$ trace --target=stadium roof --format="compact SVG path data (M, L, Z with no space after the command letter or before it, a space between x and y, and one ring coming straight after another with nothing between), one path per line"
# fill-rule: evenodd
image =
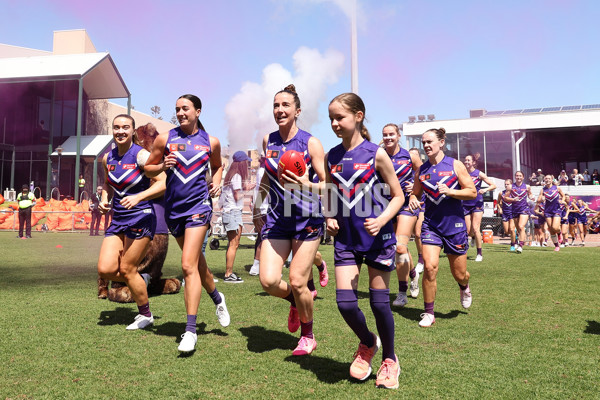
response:
M553 107L486 112L480 109L480 116L465 119L439 120L403 123L403 133L410 136L423 134L427 130L443 127L449 133L484 132L545 129L575 127L600 126L600 104L592 105Z
M0 83L19 83L26 82L72 80L83 78L83 87L88 99L127 98L130 94L109 53L93 53L5 58L0 58Z
M80 146L81 150L80 155L83 157L95 157L104 152L111 143L113 139L113 135L90 135L86 136L81 136L80 141ZM76 156L77 144L77 136L70 136L61 146L63 150L61 154L62 157L69 156ZM50 155L54 156L58 156L56 150Z

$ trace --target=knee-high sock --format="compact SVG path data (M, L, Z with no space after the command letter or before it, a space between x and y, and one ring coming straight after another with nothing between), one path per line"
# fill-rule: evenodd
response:
M389 289L369 289L370 297L370 303L372 311L374 315L378 331L382 344L382 359L385 360L386 358L395 359L394 344L394 332L395 332L393 315L390 307L389 296Z
M367 326L365 317L364 315L358 306L358 300L357 291L352 290L336 289L336 299L339 311L350 328L352 329L359 339L361 343L371 348L374 344L374 339Z

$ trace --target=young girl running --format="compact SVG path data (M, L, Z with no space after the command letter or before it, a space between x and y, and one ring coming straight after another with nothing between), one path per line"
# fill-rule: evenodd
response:
M463 163L445 155L443 149L445 145L445 128L427 130L422 137L423 146L428 159L421 167L414 185L409 205L412 210L420 209L420 199L422 192L426 194L425 213L421 236L425 265L424 276L422 282L425 312L421 316L420 327L430 327L435 323L434 305L437 288L436 278L438 269L440 252L442 248L447 256L452 274L459 286L461 305L465 308L471 307L472 297L469 285L470 274L467 270L467 260L468 238L462 205L462 201L474 199L477 195L473 182Z
M352 377L359 380L366 380L371 374L371 361L382 343L382 363L377 373L376 387L397 389L400 367L394 349L394 321L389 302L389 283L391 272L395 269L396 243L392 220L397 214L404 201L404 196L390 158L382 148L369 141L369 133L364 125L365 105L355 93L345 93L334 98L329 105L329 115L334 133L342 140L341 144L331 149L326 158L327 166L327 183L333 183L332 192L326 196L327 230L335 239L334 256L336 284L336 301L343 318L360 340L350 371ZM364 315L358 306L358 279L363 262L368 266L370 302L380 337L369 331ZM391 199L387 207L382 197L383 183L389 185Z
M515 246L516 238L514 222L512 214L512 204L504 200L504 198L510 196L512 189L512 179L505 179L505 190L498 195L498 204L500 215L501 215L504 232L510 236L510 251L515 251Z
M324 150L318 139L297 127L296 121L301 112L301 104L294 85L289 85L275 95L273 105L273 116L280 129L264 136L263 149L266 155L265 172L260 185L254 216L260 217L259 206L269 193L270 207L261 233L262 237L259 266L259 277L264 290L271 295L289 301L288 330L294 332L301 328L301 336L299 342L292 355L308 355L318 346L313 333L313 296L307 285L323 231L323 219L320 200L318 193L325 178L324 165ZM309 180L307 173L301 178L287 170L280 183L278 176L278 166L280 158L288 149L302 153L308 170L312 167L319 178L319 183L314 183ZM291 250L292 258L289 269L289 284L282 280L282 269Z
M467 200L463 201L463 207L467 231L471 237L475 238L477 253L475 260L477 262L483 261L482 252L482 245L481 222L483 214L483 194L487 192L495 190L496 186L492 180L483 172L475 168L475 163L473 155L466 155L464 164L474 184L477 191L477 197L472 200ZM484 189L482 187L482 182L486 183L488 187Z
M403 307L407 304L408 279L411 278L411 285L415 280L418 288L418 273L415 271L412 258L408 248L408 243L415 227L419 211L417 210L413 211L408 208L408 199L412 191L414 180L414 172L420 167L422 163L419 157L413 153L410 153L399 145L400 133L399 127L395 124L390 123L384 126L382 133L384 148L390 158L398 180L404 193L404 204L397 217L393 218L394 230L396 237L396 271L399 284L399 290L396 298L392 303L394 306Z
M105 214L110 208L107 198L112 197L113 219L111 225L107 228L100 252L98 263L98 274L102 279L126 283L138 307L138 313L133 323L127 326L127 330L142 329L153 324L154 319L149 307L147 288L147 282L136 270L145 255L156 230L156 217L150 199L161 196L165 190L165 174L159 174L154 178L155 183L150 186L150 179L144 175L144 166L150 153L134 142L135 121L131 116L122 114L115 117L112 124L113 136L116 147L109 153L104 156L102 164L105 172L106 180L103 186L99 210Z
M153 176L163 171L167 174L165 201L165 217L170 231L183 251L181 260L184 282L184 299L187 316L187 321L184 334L178 348L179 352L192 352L195 348L197 340L196 327L197 314L201 293L201 287L205 288L216 306L216 313L220 323L224 327L229 325L230 318L225 301L225 296L216 289L213 275L206 263L202 248L212 215L212 206L210 198L219 196L222 174L222 167L219 140L205 132L199 119L202 103L196 95L186 94L177 99L175 110L180 126L156 137L152 152L144 168L148 175ZM209 168L212 172L212 188L207 184L206 173Z
M555 246L555 251L560 251L560 246L558 238L558 235L561 231L561 215L560 204L564 202L564 194L560 188L553 184L553 177L547 174L544 178L544 186L538 198L538 202L540 203L545 199L544 217L549 229L552 241Z

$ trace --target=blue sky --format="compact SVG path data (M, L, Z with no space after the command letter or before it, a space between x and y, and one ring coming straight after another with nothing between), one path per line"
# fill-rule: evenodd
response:
M23 1L0 0L0 43L51 51L53 30L86 29L98 51L109 51L132 94L132 102L137 110L150 114L150 106L159 105L164 119L170 120L177 97L184 93L196 93L203 101L202 121L208 131L236 149L253 146L261 136L276 128L269 111L274 93L289 83L296 83L305 112L298 125L320 138L326 150L339 143L328 125L327 104L337 94L350 91L350 21L344 12L345 0L165 1ZM435 114L437 120L467 118L471 109L496 110L600 103L600 30L598 22L600 2L571 0L519 1L426 1L358 0L359 14L358 46L359 68L359 93L366 105L367 125L375 141L380 138L381 129L387 122L403 123L410 115Z

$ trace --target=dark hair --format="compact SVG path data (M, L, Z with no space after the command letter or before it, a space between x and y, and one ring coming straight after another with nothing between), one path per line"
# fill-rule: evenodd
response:
M340 94L330 101L330 105L331 104L337 101L349 111L355 114L359 111L363 113L363 120L359 124L359 132L363 138L369 141L371 140L370 135L367 128L365 127L364 123L366 116L366 109L364 103L360 97L354 93L349 93Z
M182 99L181 98L189 100L193 105L195 109L201 110L202 108L202 103L199 97L196 96L192 94L183 94L185 95L181 95L178 99ZM198 127L202 130L206 132L206 131L198 117L197 121Z
M119 118L123 117L129 119L132 123L132 128L136 129L135 128L135 122L134 118L130 115L126 114L118 114L120 115L115 116L113 120L113 124L117 118Z
M424 134L428 132L433 132L440 141L446 139L446 132L444 128L442 127L438 129L433 129L427 130Z
M226 175L224 181L224 185L229 185L233 176L238 173L241 177L242 182L244 185L248 177L248 164L246 160L244 161L240 161L232 162Z
M292 95L294 99L294 102L297 109L301 109L301 103L295 87L292 83L286 86L286 87L275 94L276 95L280 93L287 93Z

